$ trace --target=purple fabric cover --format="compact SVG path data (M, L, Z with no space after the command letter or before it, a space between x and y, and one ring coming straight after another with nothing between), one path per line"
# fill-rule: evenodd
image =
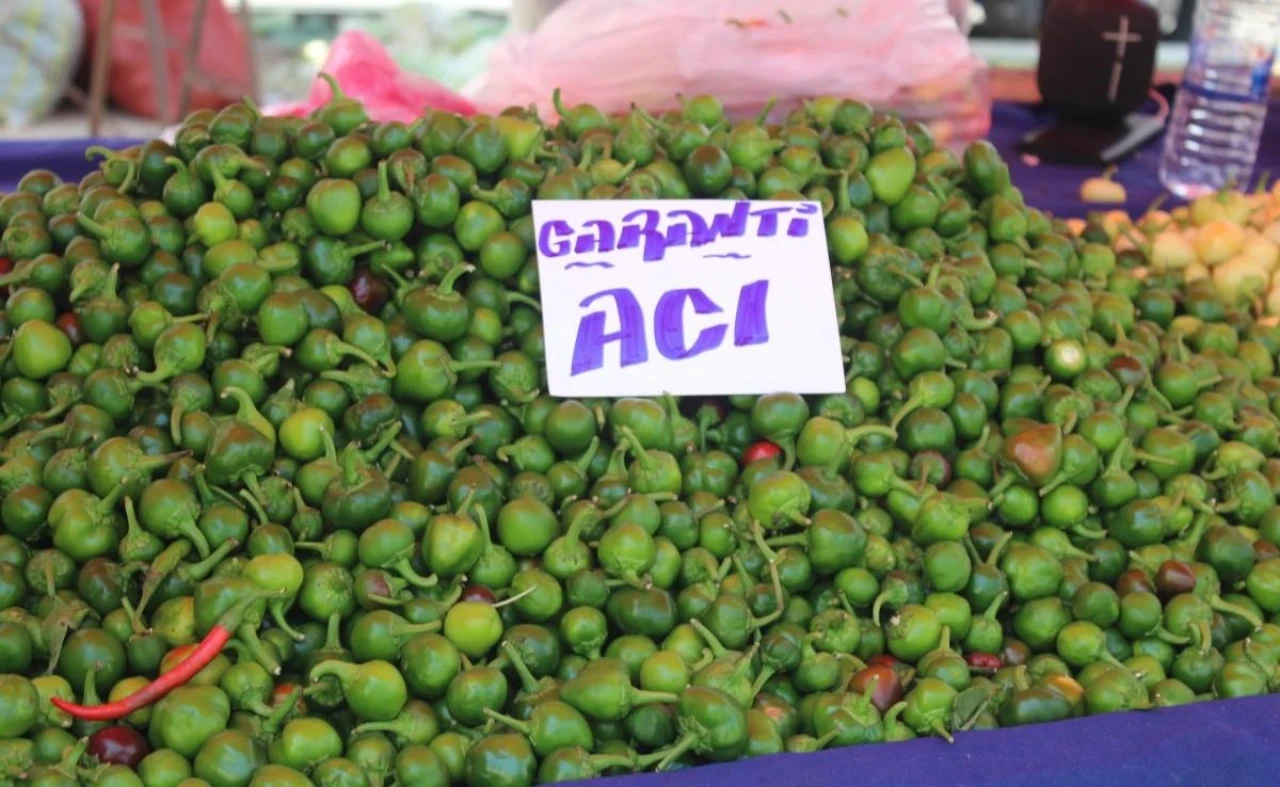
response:
M666 774L644 774L607 779L611 787L778 787L782 785L868 784L955 787L1077 787L1081 785L1112 784L1141 787L1275 784L1280 770L1280 696L1195 704L1187 707L1117 714L1014 729L961 734L953 746L934 739L832 750L810 755L778 755ZM1077 199L1080 181L1097 173L1079 168L1023 164L1015 153L1019 137L1047 120L1036 109L1023 105L997 103L990 138L1011 162L1014 183L1022 189L1029 203L1060 216L1081 216L1090 209ZM91 144L123 149L140 141L131 139L0 140L0 194L12 189L24 173L35 168L51 169L66 179L78 179L96 167L82 153ZM1128 188L1128 210L1139 211L1162 192L1155 172L1161 149L1157 138L1122 165L1116 179ZM1269 115L1256 171L1280 172L1280 111Z

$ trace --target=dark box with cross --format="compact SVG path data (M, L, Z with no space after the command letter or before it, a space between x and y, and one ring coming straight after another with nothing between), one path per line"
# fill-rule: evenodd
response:
M1138 108L1147 98L1153 79L1156 47L1160 36L1157 10L1139 0L1052 0L1045 12L1040 43L1040 61L1037 78L1043 101L1063 116L1083 120L1115 120Z

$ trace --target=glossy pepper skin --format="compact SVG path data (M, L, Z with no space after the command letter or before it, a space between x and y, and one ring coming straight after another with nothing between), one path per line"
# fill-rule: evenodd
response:
M1280 655L1280 420L1277 328L1213 287L1227 260L1197 282L1143 258L1170 221L1193 226L1272 198L1228 193L1118 229L1116 215L1090 217L1082 231L1029 206L988 142L952 154L924 128L851 100L818 96L787 114L734 119L714 96L681 96L665 114L637 108L618 118L557 92L554 121L517 106L492 116L431 112L413 123L379 122L329 79L328 101L308 118L270 118L247 101L186 117L172 142L95 155L100 169L76 184L36 171L0 204L0 781L162 785L534 784L932 736L1274 692ZM547 339L541 305L534 199L690 199L812 201L824 222L847 381L837 393L563 399L547 393ZM1249 256L1271 252L1261 227L1249 229Z

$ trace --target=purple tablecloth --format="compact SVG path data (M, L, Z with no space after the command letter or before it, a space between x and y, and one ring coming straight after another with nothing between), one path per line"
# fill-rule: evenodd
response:
M1062 217L1082 216L1091 208L1078 200L1079 185L1084 179L1100 173L1093 169L1042 164L1030 167L1016 152L1017 143L1025 133L1048 122L1050 118L1035 107L1020 104L998 103L994 106L990 138L1010 162L1014 183L1022 189L1029 203ZM0 194L12 189L24 172L37 168L51 169L67 179L78 178L91 171L94 165L83 157L84 149L94 144L117 148L137 144L138 139L94 139L0 141ZM1140 212L1163 192L1156 175L1162 140L1158 137L1121 164L1115 179L1126 187L1129 199L1124 207L1132 212ZM1255 172L1269 171L1280 175L1280 114L1279 110L1269 113Z
M1023 192L1028 203L1060 217L1082 217L1097 206L1086 205L1079 200L1079 186L1086 178L1101 174L1097 169L1043 164L1029 166L1017 152L1018 142L1027 132L1048 124L1053 117L1035 107L1021 104L998 103L993 107L992 126L989 137L1009 162L1013 181ZM1132 214L1140 214L1164 191L1157 174L1164 139L1161 134L1120 163L1114 179L1125 186L1128 200L1122 207ZM1267 119L1254 172L1256 177L1265 171L1280 176L1280 105L1280 100L1274 100ZM1170 199L1168 204L1176 204L1176 200Z
M58 174L65 180L77 180L95 169L97 164L86 159L85 152L89 147L96 146L118 149L138 144L143 140L128 138L106 137L100 138L37 139L0 140L0 195L12 191L25 173L35 169L48 169Z
M780 755L670 774L617 777L607 782L614 787L719 787L775 787L786 783L808 785L854 783L1002 787L1073 787L1086 784L1165 785L1245 785L1275 783L1280 769L1280 697L1266 697L1139 713L1117 714L1032 727L960 735L952 747L932 738L899 744L839 749L811 755ZM1043 165L1032 168L1019 160L1014 150L1023 133L1046 121L1034 109L1022 105L996 104L991 139L1011 161L1014 179L1030 203L1061 216L1080 216L1088 210L1077 198L1079 182L1095 173L1086 169ZM123 139L0 141L0 193L11 190L23 173L34 168L48 168L68 179L81 177L93 168L82 153L91 144L124 148L138 141ZM1123 164L1117 179L1129 189L1129 210L1141 210L1161 192L1155 171L1160 149L1157 139ZM1271 112L1257 169L1280 172L1280 112Z
M667 774L648 774L618 777L602 781L609 787L777 787L784 785L909 785L916 787L1080 787L1084 785L1124 785L1128 787L1246 785L1276 784L1280 760L1280 696L1210 702L1155 711L1122 713L1012 729L959 734L953 746L932 738L899 743L845 748L804 755L783 754Z
M1014 183L1022 189L1029 203L1062 217L1082 216L1091 208L1078 200L1079 185L1084 179L1101 173L1094 169L1043 164L1036 166L1027 165L1016 153L1017 143L1025 133L1048 122L1050 118L1029 105L998 103L994 106L990 138L1010 162ZM0 140L0 193L11 190L23 173L36 168L51 169L67 179L78 178L91 171L95 165L85 160L83 150L95 144L118 148L138 143L135 139ZM1132 212L1140 212L1163 192L1157 177L1157 167L1162 143L1158 137L1121 164L1115 179L1126 186L1129 200L1125 207ZM1280 113L1279 109L1269 113L1255 172L1269 171L1280 175Z

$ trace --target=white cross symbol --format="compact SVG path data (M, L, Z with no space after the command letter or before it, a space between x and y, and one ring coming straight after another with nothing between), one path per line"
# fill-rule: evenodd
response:
M1137 43L1142 40L1140 35L1129 32L1129 18L1125 15L1121 15L1119 22L1119 27L1117 31L1107 32L1103 33L1102 37L1104 41L1113 41L1117 43L1116 57L1121 60L1124 56L1128 42Z
M1103 41L1116 41L1116 58L1113 64L1108 93L1109 100L1114 102L1116 97L1123 68L1123 60L1128 43L1139 43L1142 39L1140 35L1129 32L1129 20L1127 15L1122 15L1119 20L1119 26L1117 31L1103 32L1102 37Z

